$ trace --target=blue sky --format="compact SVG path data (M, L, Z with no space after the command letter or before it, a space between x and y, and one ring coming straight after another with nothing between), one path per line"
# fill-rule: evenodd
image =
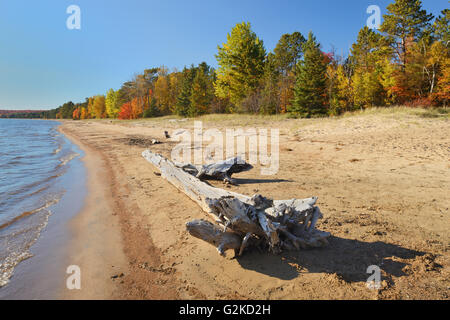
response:
M209 0L160 0L156 1L132 0L123 1L111 0L41 0L37 1L21 0L0 0L0 109L43 109L54 108L70 100L77 102L84 101L85 97L104 93L110 88L118 89L124 81L131 79L133 75L151 67L163 65L172 68L182 69L186 65L197 64L205 60L209 65L218 66L214 57L218 45L226 41L226 35L237 22L250 21L253 29L264 42L267 51L272 51L282 34L298 31L306 35L311 29L322 44L324 51L330 51L333 45L338 54L346 54L369 16L366 12L368 5L379 5L383 14L390 0L276 0L229 0L225 1ZM70 30L66 28L67 7L74 4L81 8L81 30ZM449 6L448 0L422 0L424 8L436 15Z

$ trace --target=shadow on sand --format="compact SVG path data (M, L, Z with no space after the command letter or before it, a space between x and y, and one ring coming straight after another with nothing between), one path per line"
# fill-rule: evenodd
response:
M253 179L237 178L233 178L233 179L237 185L252 184L271 183L292 182L293 182L293 180L277 179Z
M289 252L278 255L258 253L256 250L248 252L241 257L236 258L239 263L243 268L254 271L284 280L291 280L297 277L301 273L327 273L331 274L335 273L346 282L355 282L366 281L370 275L366 272L369 265L377 265L388 274L398 277L406 275L402 270L406 265L405 263L396 262L386 258L395 257L405 259L414 259L415 257L424 255L425 253L378 241L376 242L365 242L335 237L331 237L329 240L330 245L325 248L306 250L295 252ZM299 268L290 264L297 264Z

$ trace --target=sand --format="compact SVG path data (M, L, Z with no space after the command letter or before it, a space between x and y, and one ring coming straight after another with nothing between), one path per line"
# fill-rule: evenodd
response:
M247 120L243 127L280 128L280 171L274 176L261 176L259 165L250 171L235 175L240 185L227 187L232 191L252 195L257 192L276 199L319 197L318 205L325 216L318 224L319 229L331 232L330 245L325 248L274 255L252 251L237 259L230 254L221 258L214 247L188 235L185 229L185 222L198 218L209 219L198 206L157 174L157 170L140 155L147 148L169 157L175 143L164 138L164 130L173 133L176 128L193 129L193 121L156 120L123 122L117 121L64 121L60 129L86 152L84 160L89 173L88 197L84 210L73 222L74 234L72 264L80 264L84 285L81 291L62 292L62 298L164 299L448 299L450 291L449 258L450 123L447 119L422 117L405 113L361 115L334 119L308 120ZM382 269L382 284L380 290L370 290L366 287L367 267L375 264ZM208 120L203 122L204 128L232 128L239 124L224 117L221 121ZM151 139L162 140L162 144L150 146ZM217 187L226 188L221 182L213 182Z

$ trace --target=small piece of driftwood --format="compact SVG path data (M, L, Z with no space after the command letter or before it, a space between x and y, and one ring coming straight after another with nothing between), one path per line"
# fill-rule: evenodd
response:
M176 166L193 175L201 180L212 179L220 180L228 184L236 184L234 179L232 179L232 174L251 170L253 166L247 163L239 157L234 157L226 160L210 164L201 165L183 164L175 163Z
M226 250L233 249L237 255L242 255L246 248L254 246L277 253L283 250L295 250L321 247L327 245L330 233L317 230L316 225L322 214L319 208L315 206L317 198L282 200L272 200L257 194L251 197L211 186L200 180L197 175L193 175L161 155L147 150L142 153L143 157L157 167L163 177L194 201L217 223L215 224L202 220L194 220L186 224L187 231L193 236L203 240L215 246L222 256Z

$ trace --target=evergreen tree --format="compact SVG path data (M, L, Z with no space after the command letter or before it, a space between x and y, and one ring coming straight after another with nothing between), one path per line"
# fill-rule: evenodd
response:
M377 64L383 61L386 56L390 56L392 51L389 47L389 43L381 34L377 33L365 26L366 27L362 28L358 34L357 41L352 45L350 59L354 69L360 68L366 70L374 70Z
M175 108L175 114L182 116L186 116L188 115L191 102L190 98L192 90L192 86L196 71L194 68L188 69L185 67L183 71L183 75L181 87L181 90L177 98L177 102Z
M279 99L280 91L280 79L281 75L277 67L277 63L275 60L275 54L269 53L266 63L263 81L263 86L261 94L261 101L260 112L264 114L275 114L280 112L280 103Z
M442 11L440 16L435 20L434 27L434 32L435 38L439 41L443 42L444 46L448 47L450 40L450 31L449 27L450 23L450 9L446 9Z
M156 117L160 115L159 112L156 99L153 97L149 97L150 101L147 109L144 110L143 117L146 118Z
M296 65L301 58L303 53L303 44L307 41L300 32L295 32L291 34L285 34L281 37L276 46L274 50L274 63L277 69L277 71L286 76L291 72L295 70Z
M190 103L188 109L188 114L190 117L194 117L198 115L207 113L208 111L214 95L213 90L210 71L210 67L204 62L199 65L196 74L192 82L190 99Z
M60 117L64 119L71 119L75 108L74 102L70 101L61 106L59 111L60 113Z
M395 2L390 4L387 6L388 14L383 15L384 20L381 26L380 30L386 34L394 49L397 59L404 71L406 67L408 54L408 43L422 37L430 22L433 18L433 14L429 14L422 8L422 4L420 0L395 0Z
M320 45L316 40L315 36L310 31L307 42L304 45L304 60L299 62L297 66L296 79L296 83L294 89L294 99L292 105L289 110L292 114L302 117L311 117L325 115L327 112L326 106L327 100L327 81L326 77L327 65L329 60L320 49Z

